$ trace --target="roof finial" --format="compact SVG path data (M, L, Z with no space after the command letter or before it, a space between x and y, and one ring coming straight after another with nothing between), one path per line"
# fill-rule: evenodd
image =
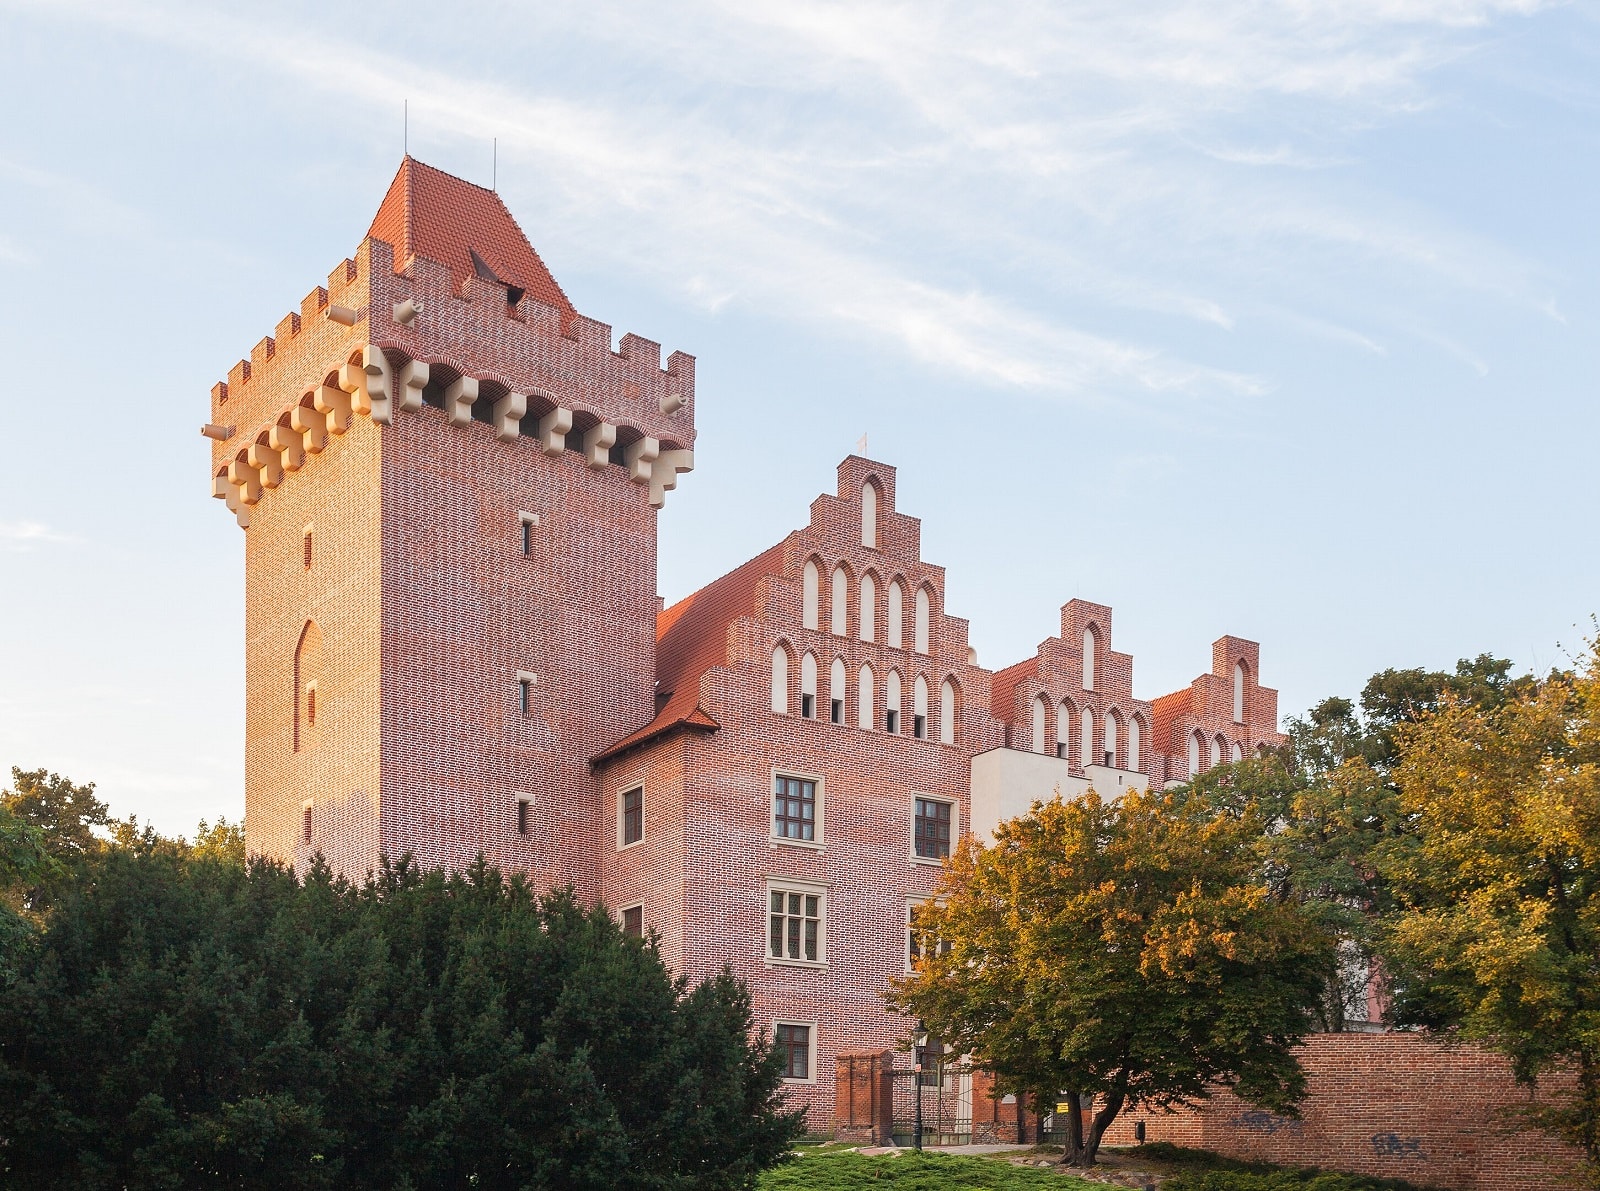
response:
M856 445L856 454L862 457L867 457L868 443L867 435L864 433L858 441Z

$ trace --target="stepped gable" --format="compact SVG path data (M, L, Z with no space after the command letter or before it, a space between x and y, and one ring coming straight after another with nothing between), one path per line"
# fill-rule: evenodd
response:
M720 726L700 705L700 678L706 671L727 661L727 629L736 619L755 615L757 587L762 579L782 571L785 545L783 541L660 613L657 620L657 693L666 700L650 723L605 750L595 760L601 762L679 726L714 730Z
M457 294L474 275L526 293L541 304L558 310L569 319L576 311L496 192L473 184L406 156L402 163L366 235L395 246L394 270L399 273L414 256L448 266Z
M996 672L992 675L990 706L992 715L1007 725L1007 736L1009 741L1009 729L1015 714L1013 709L1014 691L1018 682L1035 675L1038 667L1038 657L1026 659Z

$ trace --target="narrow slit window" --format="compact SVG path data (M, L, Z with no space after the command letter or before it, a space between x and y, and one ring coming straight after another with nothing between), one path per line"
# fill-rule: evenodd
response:
M308 728L314 728L316 724L317 706L317 690L315 682L307 685L306 695L307 723Z
M526 716L530 714L531 706L531 680L521 677L518 681L518 689L519 711L521 715Z
M310 843L312 839L312 807L308 805L303 808L303 819L302 826L303 842Z
M529 834L529 802L525 799L518 799L516 803L516 830L518 835L525 836Z
M531 555L532 535L532 523L525 520L520 523L520 535L521 553L525 556Z
M303 532L303 569L308 571L312 568L313 560L313 531L308 529Z

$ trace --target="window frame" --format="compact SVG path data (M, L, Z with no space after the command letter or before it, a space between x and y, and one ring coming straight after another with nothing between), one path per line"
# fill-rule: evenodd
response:
M516 835L521 838L528 838L531 834L531 816L533 801L533 797L528 794L519 793L514 795L515 810L514 827Z
M518 713L524 719L532 717L534 693L538 680L535 673L518 670L515 675L515 680L517 685Z
M313 820L314 800L308 799L302 802L302 826L300 843L302 847L310 845L313 841L313 833L314 827Z
M625 937L643 939L645 936L643 920L643 902L639 901L625 906L619 907L617 911L617 920L620 928ZM637 934L629 930L627 918L631 913L637 913L639 917L639 930Z
M772 767L769 772L766 796L768 809L769 831L769 843L776 846L796 847L821 851L825 846L826 781L823 776L785 767ZM814 783L814 797L813 840L798 839L779 835L777 829L777 783L780 778Z
M540 525L540 518L538 514L522 511L518 511L520 553L524 557L531 557L533 539L532 530Z
M302 557L303 571L309 572L313 569L314 561L314 522L305 524L302 530Z
M643 843L645 834L644 795L644 782L640 779L630 781L622 785L615 794L616 816L616 831L617 849L619 853L638 846ZM626 800L630 794L639 794L638 811L638 837L631 840L627 840L627 815Z
M785 876L768 876L764 883L761 948L766 968L783 967L820 970L828 967L829 886L805 879ZM817 960L771 955L771 902L773 893L797 894L803 897L816 896L818 900Z
M950 810L950 836L949 845L951 854L960 838L960 801L953 797L917 791L912 791L909 823L910 837L910 859L913 864L940 868L948 857L925 857L918 854L916 848L917 803L921 801L946 805Z
M772 1035L774 1046L779 1045L778 1027L803 1028L807 1031L807 1078L800 1078L783 1075L782 1082L795 1085L816 1085L818 1026L815 1021L804 1021L789 1019L777 1019L772 1022Z
M911 895L906 898L905 907L905 924L903 932L905 943L903 959L905 966L905 970L908 975L914 972L914 954L912 944L912 928L915 910L926 905L939 905L942 899L934 895ZM947 941L941 940L942 949L947 952L954 946Z

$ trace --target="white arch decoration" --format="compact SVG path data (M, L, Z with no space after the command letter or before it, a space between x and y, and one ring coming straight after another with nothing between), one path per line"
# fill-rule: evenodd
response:
M858 624L860 640L868 642L875 642L876 614L876 583L872 573L864 573L860 582L860 590L858 606Z
M803 627L813 630L819 629L820 575L815 560L806 560L803 573Z
M848 635L848 574L842 565L837 565L832 573L830 609L831 629L832 633L839 636Z
M885 644L892 648L903 648L904 625L903 588L897 579L890 582L887 595L887 618Z
M789 687L789 655L786 647L781 643L773 649L771 671L771 707L774 713L787 714L789 707L788 701Z

